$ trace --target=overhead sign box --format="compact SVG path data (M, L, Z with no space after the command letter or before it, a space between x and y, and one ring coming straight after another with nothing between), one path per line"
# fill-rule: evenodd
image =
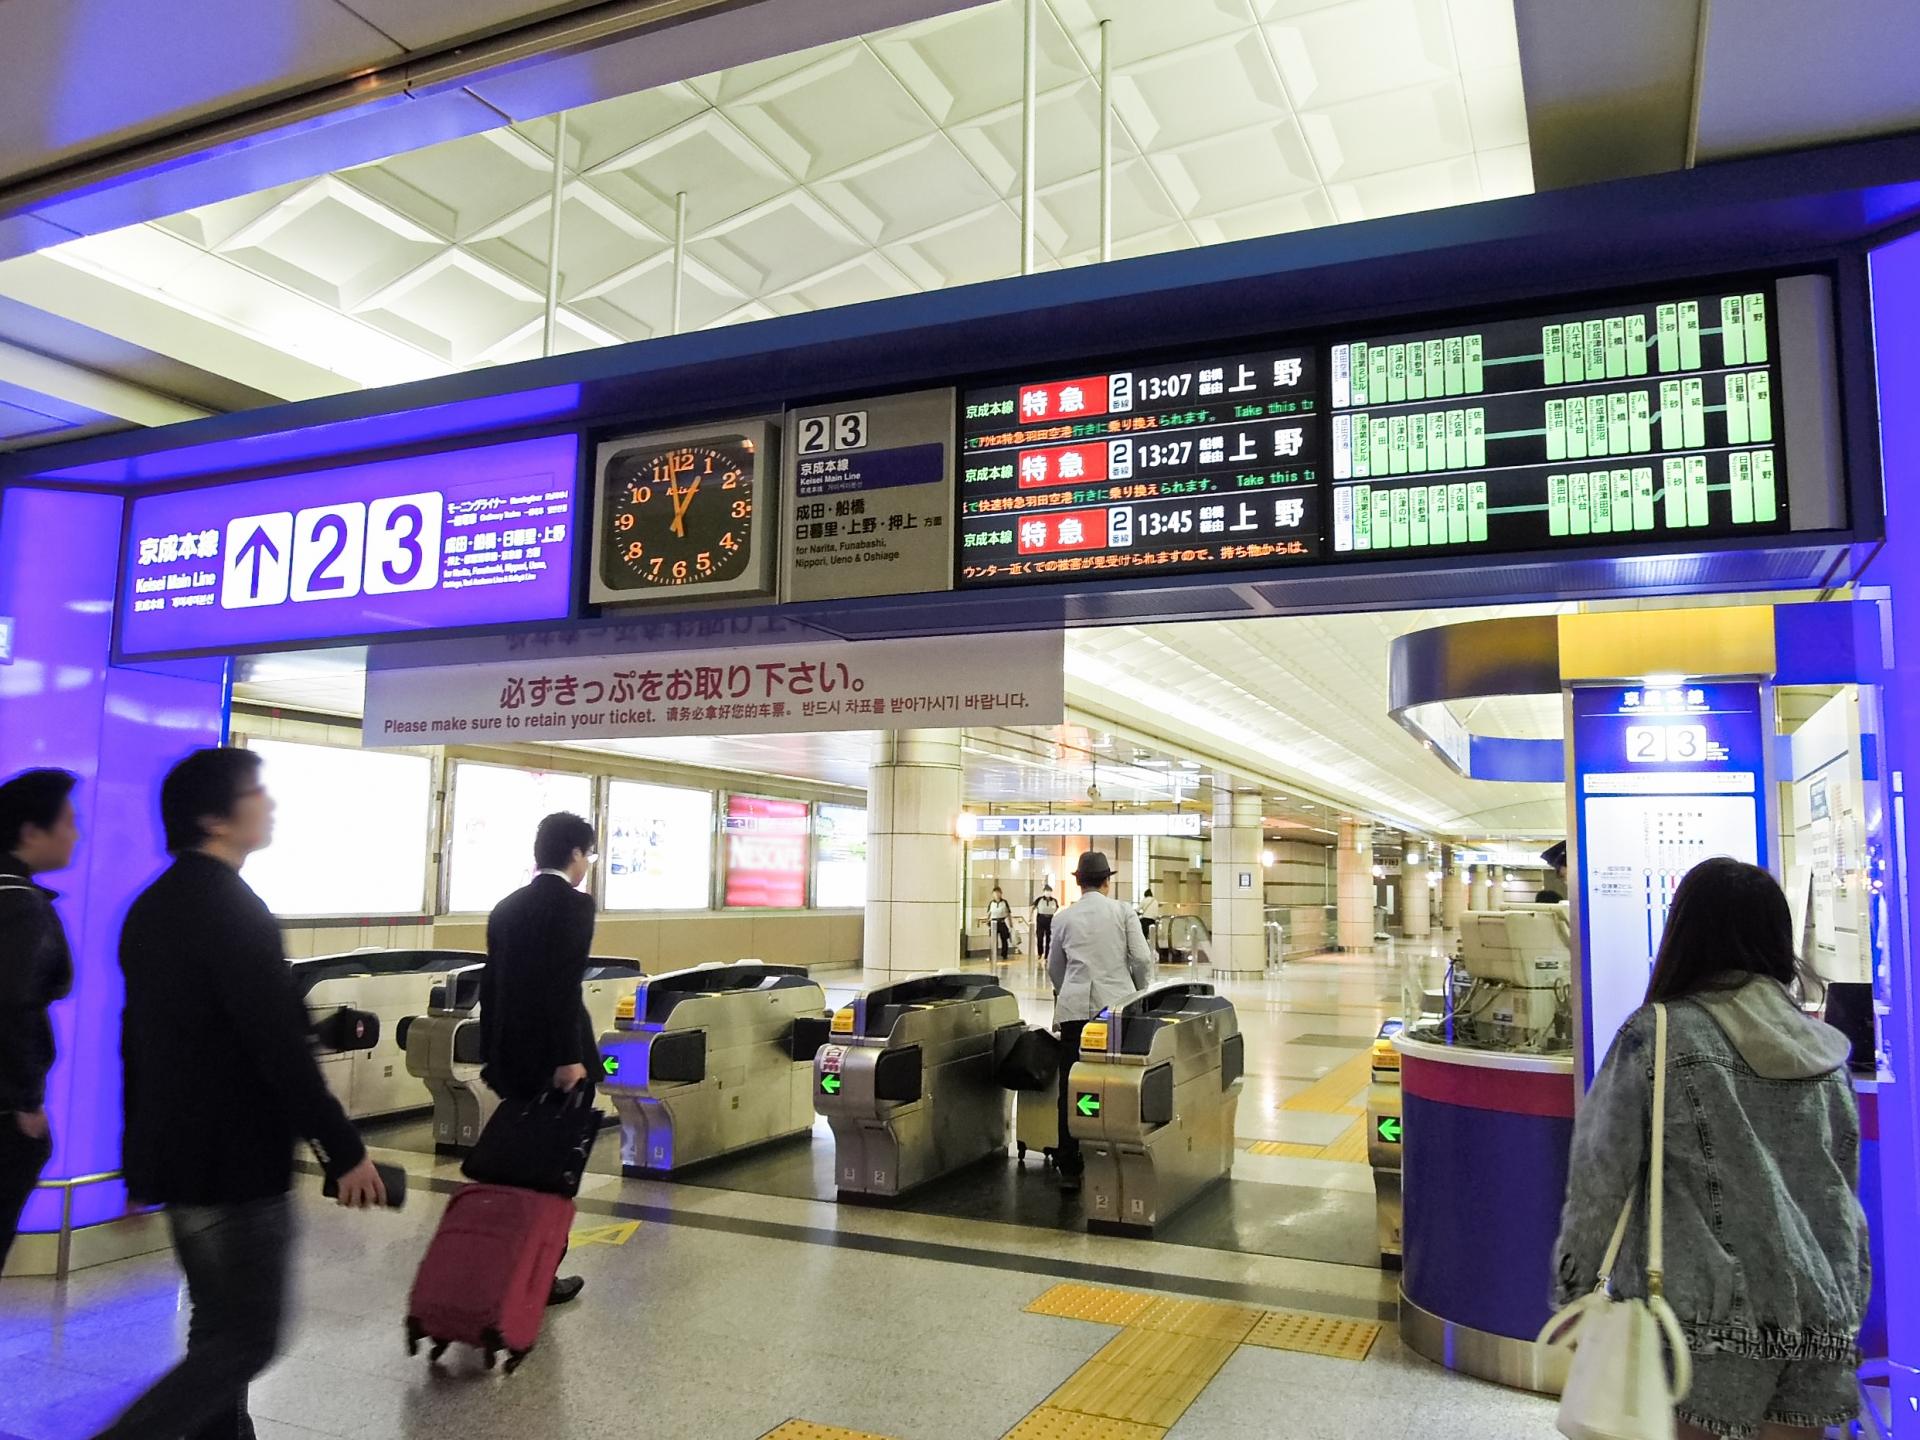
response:
M1198 837L1201 833L1201 814L1124 814L1068 813L1031 815L987 815L967 814L960 816L959 833L964 837L1042 836L1167 836Z
M136 497L131 505L116 620L119 651L125 657L249 651L377 636L562 619L571 609L579 440L566 435Z

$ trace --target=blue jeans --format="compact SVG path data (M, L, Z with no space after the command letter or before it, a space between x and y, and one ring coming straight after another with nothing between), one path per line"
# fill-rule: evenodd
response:
M95 1440L254 1440L255 1431L246 1409L247 1385L275 1359L282 1337L294 1236L293 1204L287 1195L236 1205L168 1208L167 1214L174 1249L188 1286L191 1308L186 1355Z

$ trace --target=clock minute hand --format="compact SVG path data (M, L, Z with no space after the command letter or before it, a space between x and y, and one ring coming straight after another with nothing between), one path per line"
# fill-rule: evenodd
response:
M674 515L671 528L677 537L685 539L684 517L692 499L699 489L700 479L696 477L688 488L674 496Z

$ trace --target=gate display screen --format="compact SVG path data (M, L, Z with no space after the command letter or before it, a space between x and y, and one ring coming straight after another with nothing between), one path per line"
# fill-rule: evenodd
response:
M1407 552L1530 551L1557 547L1778 532L1788 526L1772 287L1754 288L1336 342L1329 353L1330 549L1335 556Z
M1325 443L1313 347L1234 352L1177 363L1126 365L1019 379L968 391L962 401L958 577L961 587L1112 576L1272 567L1316 558L1321 552L1321 469Z

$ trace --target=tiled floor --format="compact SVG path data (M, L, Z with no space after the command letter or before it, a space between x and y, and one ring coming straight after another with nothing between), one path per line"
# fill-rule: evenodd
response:
M1392 1280L1375 1270L1296 1257L1252 1255L715 1189L594 1177L583 1194L579 1240L569 1265L589 1281L580 1303L552 1316L539 1349L513 1377L488 1374L456 1351L438 1372L405 1352L401 1328L408 1280L444 1202L447 1167L407 1157L422 1181L404 1214L351 1215L306 1196L298 1324L285 1357L254 1387L253 1404L262 1437L383 1437L755 1440L794 1420L786 1437L864 1434L906 1440L1109 1437L1367 1437L1378 1440L1551 1436L1551 1406L1455 1377L1406 1353L1390 1324L1361 1361L1295 1353L1209 1331L1254 1312L1304 1311L1366 1322L1391 1314ZM0 1440L71 1440L88 1435L175 1353L183 1321L171 1260L159 1255L53 1282L9 1279L0 1290ZM1351 1117L1285 1105L1358 1052L1399 993L1393 966L1349 961L1296 963L1284 979L1233 987L1248 1038L1249 1077L1241 1110L1242 1137L1327 1145ZM1235 1172L1282 1197L1308 1188L1372 1205L1364 1165L1242 1152ZM1105 1350L1168 1380L1141 1392L1160 1424L1100 1420L1096 1357ZM1152 1305L1103 1301L1134 1328L1026 1310L1062 1282L1149 1292ZM1179 1334L1146 1328L1142 1316L1182 1315ZM1213 1305L1170 1306L1166 1296L1200 1297Z

